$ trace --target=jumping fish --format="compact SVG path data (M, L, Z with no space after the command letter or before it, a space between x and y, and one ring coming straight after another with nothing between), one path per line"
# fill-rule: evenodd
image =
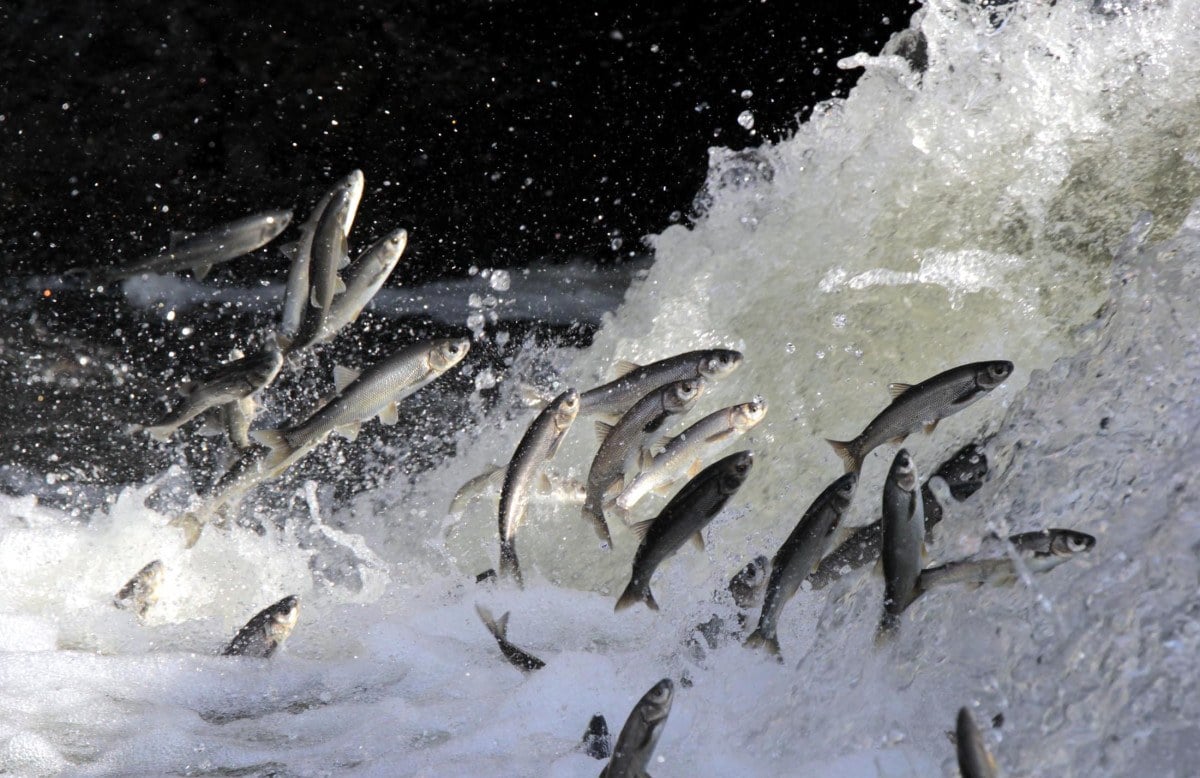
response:
M261 658L269 658L283 643L289 636L297 623L299 608L299 597L292 595L285 598L256 614L235 636L221 654L225 656L247 656Z
M639 701L632 711L617 739L610 762L601 773L599 778L644 778L648 776L647 767L663 731L673 703L674 683L668 678L664 678L648 691Z
M476 610L480 618L496 640L505 658L515 667L524 672L528 672L539 669L545 666L545 662L512 644L507 640L507 630L509 615L507 611L498 620L494 619L490 611L481 605L476 605Z
M345 284L347 289L334 299L315 342L331 341L345 326L355 321L390 276L402 256L407 244L407 230L397 229L382 238L365 251L347 270Z
M1017 534L1009 537L1008 541L1031 573L1044 573L1079 555L1090 551L1096 543L1095 537L1084 533L1066 529L1051 528L1046 530ZM925 569L921 572L918 585L920 594L938 585L962 583L978 587L987 584L1003 586L1015 583L1019 577L1017 566L1008 554L1002 556L965 559Z
M915 463L907 450L901 449L894 459L884 484L883 496L882 543L882 559L885 588L884 611L878 634L880 641L892 634L898 625L900 616L918 594L917 585L921 570L925 531L923 507Z
M764 647L775 656L781 655L776 629L781 612L823 556L831 538L852 499L857 482L856 473L847 473L832 483L817 497L780 548L771 562L771 572L757 629L745 640L746 647Z
M845 464L846 472L858 472L866 455L885 442L902 443L907 436L923 427L926 433L932 432L940 420L962 410L1004 382L1012 374L1013 364L1007 361L990 361L967 364L946 371L915 385L896 383L888 385L893 397L893 402L871 421L859 436L849 441L827 440Z
M145 566L126 583L114 597L114 605L118 608L133 608L139 619L144 619L148 611L159 599L158 589L164 578L165 569L163 563L159 560L154 560Z
M584 392L580 398L580 416L602 415L615 418L620 416L639 400L657 388L676 381L700 378L716 381L733 372L741 363L743 358L741 352L725 349L709 349L685 353L643 366L624 361L618 363L616 380Z
M344 188L336 191L317 224L312 243L312 256L309 269L310 283L302 318L298 331L292 340L281 334L280 342L289 353L306 348L314 343L321 334L336 294L345 291L346 287L338 275L338 270L345 265L348 255L347 233L344 228L347 223L353 192Z

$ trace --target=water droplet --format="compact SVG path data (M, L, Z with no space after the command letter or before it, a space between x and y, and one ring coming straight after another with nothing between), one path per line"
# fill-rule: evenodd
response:
M749 110L745 110L738 115L737 120L738 124L747 130L753 129L755 122L753 113Z
M466 325L471 331L477 334L482 331L485 323L484 315L480 312L473 312L467 318Z
M619 237L614 237L610 242L610 246L613 251L616 251L620 249L623 243L623 239Z
M491 276L490 283L491 288L497 291L507 291L511 285L511 278L509 272L505 270L495 270Z
M753 97L753 92L749 89L744 89L740 94L740 98L747 100Z
M477 390L489 389L495 386L498 381L496 376L491 368L485 368L476 375L474 383Z
M483 304L482 299L480 295L476 293L472 293L468 298L468 307L473 308L481 308Z
M847 321L847 316L843 313L838 313L833 318L833 323L834 327L840 329L845 328Z
M794 354L796 350L795 344L791 342L787 342L785 345L785 350L787 354Z
M668 217L669 222L673 223L677 223L682 219L682 215L681 211L676 210L671 212Z

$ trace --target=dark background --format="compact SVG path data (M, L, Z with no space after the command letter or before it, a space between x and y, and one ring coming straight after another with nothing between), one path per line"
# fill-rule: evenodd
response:
M838 71L837 59L859 51L877 52L917 7L906 0L801 3L755 0L673 3L467 1L459 3L409 2L386 9L334 3L10 2L0 5L0 263L0 487L19 492L48 472L73 484L124 484L160 471L184 452L190 464L217 459L207 440L184 434L168 447L128 433L128 424L152 421L173 406L177 381L202 374L265 322L260 312L213 304L175 320L130 305L120 290L25 279L71 268L127 262L165 247L169 230L199 230L266 208L293 207L299 222L331 181L360 166L368 181L350 244L359 249L397 225L410 229L409 248L391 286L466 275L470 267L512 267L577 259L608 265L645 253L640 239L690 215L705 177L710 146L739 149L788 135L821 100L847 93L859 71ZM381 321L369 311L356 330L276 382L263 423L278 424L311 410L335 361L361 366L413 338L468 332L428 321ZM472 370L506 367L529 334L586 344L596 323L563 330L516 325L506 347L477 340L468 366L440 382L456 398L472 390ZM368 434L345 455L310 457L303 468L349 460L362 478L371 447L426 440L461 422L420 403L422 417ZM287 262L270 247L256 258L219 266L208 283L249 285L286 276ZM736 121L745 109L754 113L753 134ZM424 463L404 458L409 471Z

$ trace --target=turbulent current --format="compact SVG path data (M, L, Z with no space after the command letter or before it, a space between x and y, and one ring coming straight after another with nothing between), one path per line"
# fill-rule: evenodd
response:
M437 466L338 501L328 483L288 483L299 509L280 517L262 492L249 501L264 530L207 531L191 550L151 496L179 472L127 487L105 508L73 516L46 503L54 481L0 501L0 771L20 775L596 775L602 766L576 747L592 714L603 713L615 734L639 697L662 676L682 681L650 770L655 775L955 776L950 731L959 706L971 706L998 761L1011 775L1191 775L1200 756L1198 500L1200 324L1200 2L1016 4L987 9L941 0L927 4L882 54L844 61L867 71L847 99L825 102L791 139L738 154L716 149L693 227L675 226L652 239L656 262L605 321L590 349L531 352L511 366L498 404L464 430L445 430L455 452ZM646 361L717 344L742 349L746 364L702 399L698 414L761 395L770 404L767 419L741 442L756 454L750 479L708 530L706 552L686 546L654 578L658 614L641 607L613 614L637 540L616 518L613 550L603 550L577 507L533 501L520 540L526 590L475 584L475 574L497 563L496 502L483 498L455 517L446 509L459 484L509 457L533 413L516 402L518 378L551 390L608 381L617 360ZM697 624L732 610L718 589L755 554L773 554L808 504L842 469L824 438L849 439L887 402L887 382L916 382L955 364L997 357L1014 361L1017 373L997 391L907 444L925 475L966 442L981 441L992 465L988 481L970 500L949 504L929 553L931 564L976 551L987 536L1060 526L1096 536L1092 553L1010 587L944 586L914 602L892 644L875 647L883 581L867 567L818 592L800 591L779 620L782 665L730 641L702 654L687 645ZM270 661L214 655L252 614L289 593L301 597L299 625ZM160 599L142 625L110 600L131 574L155 557L166 565ZM511 614L507 638L547 663L529 676L508 665L474 611L476 603ZM892 445L867 457L848 524L874 520ZM573 429L552 468L582 479L597 444L583 423ZM407 402L483 405L433 385ZM664 501L651 496L637 517L650 518ZM378 450L385 465L412 452ZM370 423L356 445L370 446Z

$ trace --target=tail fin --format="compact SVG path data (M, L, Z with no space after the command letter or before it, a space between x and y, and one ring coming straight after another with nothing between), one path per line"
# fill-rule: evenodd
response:
M510 577L515 580L519 587L523 588L523 580L514 544L501 540L500 558L498 572L501 577Z
M764 635L761 629L757 629L745 639L743 645L748 648L764 648L773 656L782 662L782 658L779 644L777 636L768 637Z
M507 612L501 616L499 620L494 619L490 611L482 605L477 604L476 609L477 613L487 628L495 638L502 640L506 640L508 619L510 614Z
M589 499L584 505L582 509L582 514L583 518L591 523L598 537L606 543L610 549L612 546L611 534L604 516L603 508L595 504L593 500Z
M295 449L290 443L282 430L261 429L250 432L252 438L259 443L272 449L273 458L280 460L285 459L295 453Z
M132 435L144 432L160 442L169 442L173 434L178 428L173 425L146 426L138 424L129 424L126 429L127 433Z
M198 541L205 524L195 512L187 512L173 519L169 522L170 526L178 527L183 531L185 540L185 548L192 548Z
M660 611L659 606L653 596L648 584L643 586L635 576L630 582L616 604L614 612L622 611L638 602L644 602L651 610Z
M854 472L856 473L861 470L861 460L853 450L853 445L854 441L838 441L826 439L840 459L843 461L846 473Z

